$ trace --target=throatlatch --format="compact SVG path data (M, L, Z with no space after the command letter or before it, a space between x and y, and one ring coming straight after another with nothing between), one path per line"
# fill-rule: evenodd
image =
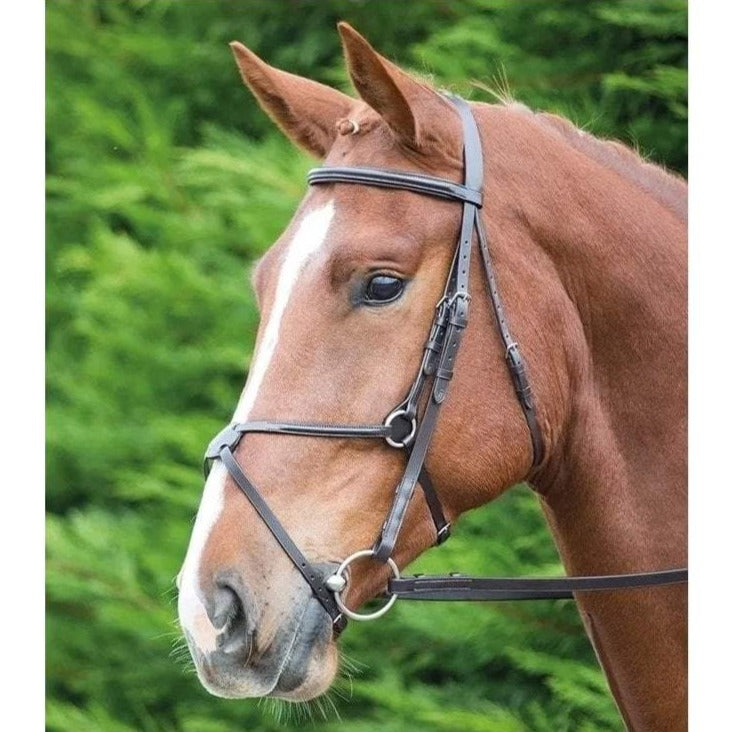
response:
M429 445L452 378L463 333L468 324L470 264L473 240L477 239L489 297L505 352L506 363L528 427L533 453L532 468L540 466L544 456L544 444L525 362L516 341L511 335L490 256L487 237L479 212L482 205L483 159L479 132L469 104L459 97L448 96L461 118L463 133L464 184L426 175L364 167L320 167L307 174L310 185L352 184L407 191L462 203L462 218L455 252L442 296L438 302L418 373L404 400L388 413L382 424L331 424L262 420L230 424L213 439L205 453L205 473L211 461L220 459L233 479L307 583L332 620L336 635L345 627L347 617L367 621L384 615L398 597L416 600L524 600L573 598L573 592L616 590L686 582L689 574L685 568L633 574L554 578L479 578L456 575L401 577L397 565L391 557L417 484L421 485L435 528L435 544L446 541L451 529L425 465ZM326 576L304 556L235 459L233 451L246 434L251 432L328 438L383 439L392 448L405 450L407 457L404 473L396 488L392 503L374 547L355 552L341 562L336 572ZM371 557L389 566L393 575L387 587L388 603L374 613L364 614L349 610L340 596L347 586L349 564L362 557ZM429 394L421 414L418 409L429 388Z

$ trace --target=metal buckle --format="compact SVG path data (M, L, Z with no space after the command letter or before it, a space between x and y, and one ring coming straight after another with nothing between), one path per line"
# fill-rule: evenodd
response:
M325 580L325 586L333 593L335 601L340 611L349 618L358 621L368 621L380 618L393 606L398 596L397 594L392 594L384 606L371 613L360 613L350 610L343 602L340 595L347 585L348 581L344 574L349 565L357 559L374 556L374 549L364 549L351 554L341 563L336 572ZM400 579L399 568L390 556L386 561L392 572L394 579Z
M447 523L437 532L435 546L438 546L444 543L450 537L451 531L451 523Z
M449 314L447 321L451 326L463 329L467 326L468 320L468 307L471 300L471 295L465 291L456 291L450 298L447 304L447 311ZM460 299L465 304L461 307L457 305Z
M384 422L385 426L390 427L395 419L404 417L410 419L411 427L410 432L400 441L396 440L391 437L385 437L386 443L395 448L405 448L411 443L415 436L417 428L416 417L409 418L409 414L405 408L398 408L388 415Z
M470 303L472 296L467 292L457 291L448 299L447 304L448 307L452 307L457 300L461 298L465 300L466 303Z

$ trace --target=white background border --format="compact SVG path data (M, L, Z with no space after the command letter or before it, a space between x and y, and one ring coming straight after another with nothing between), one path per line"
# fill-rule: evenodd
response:
M43 730L44 658L43 522L44 496L44 201L44 5L38 2L10 2L1 7L0 44L3 103L0 115L2 154L2 226L0 284L2 303L1 410L2 466L2 527L0 531L2 642L3 727L27 730ZM691 2L690 15L691 126L690 133L690 363L691 641L691 729L719 729L729 717L730 683L730 596L732 592L732 487L730 463L732 456L731 339L732 241L732 94L729 81L732 70L732 13L728 2Z
M44 457L45 453L44 372L44 3L32 1L2 3L0 7L0 73L2 77L0 115L0 308L2 327L0 338L0 444L2 452L0 531L0 629L2 706L0 728L37 731L44 729Z
M732 595L732 484L730 464L732 457L732 400L730 396L732 337L730 298L732 287L732 160L729 143L732 138L732 94L729 81L732 70L732 10L726 1L690 3L690 316L690 630L690 728L696 730L720 730L730 724L730 615Z

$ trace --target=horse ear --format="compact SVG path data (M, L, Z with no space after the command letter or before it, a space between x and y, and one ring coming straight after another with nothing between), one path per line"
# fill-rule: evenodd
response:
M272 67L238 41L230 44L243 80L257 99L261 107L280 128L288 138L315 156L322 159L328 153L337 135L336 121L349 115L356 101L341 92L319 83Z
M427 142L425 132L427 119L432 120L430 127L434 129L436 120L452 118L452 110L448 102L433 89L419 82L376 52L366 39L345 22L339 22L338 27L351 80L362 99L382 117L399 141L409 147L418 150L424 147Z

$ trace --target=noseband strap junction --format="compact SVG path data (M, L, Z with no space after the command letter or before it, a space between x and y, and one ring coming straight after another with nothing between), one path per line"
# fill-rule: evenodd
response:
M435 545L447 540L451 528L425 465L429 447L453 375L462 337L468 324L470 267L473 241L477 239L487 291L505 353L505 359L518 402L527 424L532 450L532 469L538 468L544 459L544 442L524 359L510 331L489 250L487 235L479 212L483 202L483 158L479 130L467 101L448 95L462 122L463 135L464 182L460 183L423 174L366 167L322 167L308 172L309 185L350 184L407 191L462 204L462 216L457 243L442 295L437 304L419 370L404 400L388 413L382 424L344 424L273 420L258 420L227 425L211 442L205 454L204 470L207 475L212 461L220 459L230 475L310 587L314 596L333 620L334 636L341 632L346 623L341 594L347 580L343 573L354 558L367 555L396 569L391 557L417 485L421 487L435 527ZM327 576L304 556L245 473L233 454L247 433L339 439L382 439L392 448L405 450L406 465L379 535L372 549L362 550L345 560L335 574ZM573 598L575 592L627 589L687 582L686 568L633 574L558 578L480 578L457 575L426 577L394 577L388 584L387 595L403 598L417 600L521 600ZM362 617L348 610L348 616L366 620L382 615L381 611Z

